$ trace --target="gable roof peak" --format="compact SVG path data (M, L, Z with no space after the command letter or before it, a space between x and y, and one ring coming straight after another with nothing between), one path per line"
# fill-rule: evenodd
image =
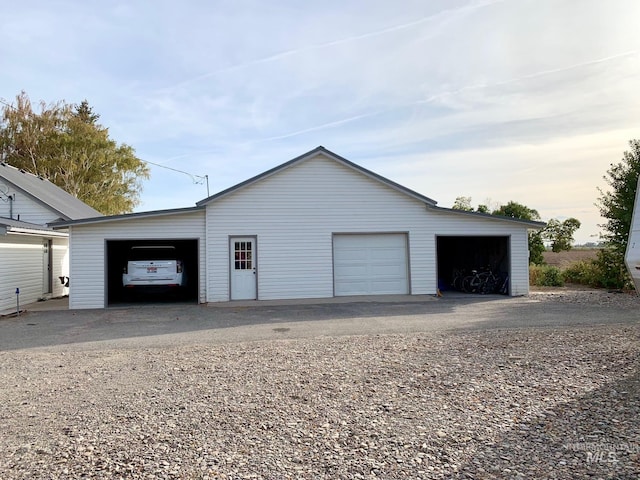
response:
M436 201L399 184L348 160L321 145L303 154L275 167L238 184L202 200L195 204L199 206L205 205L255 183L304 161L308 160L321 153L325 156L345 166L406 195L430 205L437 205Z

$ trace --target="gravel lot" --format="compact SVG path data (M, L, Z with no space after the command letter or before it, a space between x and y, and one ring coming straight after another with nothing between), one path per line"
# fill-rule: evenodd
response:
M159 347L142 344L139 348L75 344L71 349L63 345L0 351L0 431L0 479L65 478L248 479L553 478L640 478L640 324L610 320L606 324L527 328L501 328L282 339L219 343L204 340ZM561 302L619 311L639 308L639 297L588 291L555 290L534 292L528 300L542 309Z

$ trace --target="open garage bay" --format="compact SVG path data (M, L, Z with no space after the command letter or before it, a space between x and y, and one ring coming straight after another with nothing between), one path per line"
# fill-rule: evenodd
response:
M152 303L183 301L197 302L198 294L198 240L158 239L149 239L145 240L108 240L106 250L107 290L106 294L109 306L125 303L147 302ZM131 256L132 248L137 247L164 247L162 246L174 247L177 261L181 261L183 266L183 285L179 287L169 287L155 286L151 288L141 287L123 288L123 272Z

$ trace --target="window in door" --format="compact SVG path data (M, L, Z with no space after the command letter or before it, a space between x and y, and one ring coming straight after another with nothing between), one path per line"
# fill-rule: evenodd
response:
M234 254L235 270L249 270L253 268L253 261L252 242L236 241L234 244Z

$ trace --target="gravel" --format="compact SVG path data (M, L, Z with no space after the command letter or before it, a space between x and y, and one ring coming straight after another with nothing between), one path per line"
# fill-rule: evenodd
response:
M588 326L584 327L510 329L289 339L222 344L195 343L167 348L77 348L54 347L0 352L0 450L0 479L131 478L160 479L354 479L446 478L475 479L508 478L640 478L640 324ZM639 299L631 295L564 291L560 293L536 292L529 297L535 302L588 302L637 309Z

